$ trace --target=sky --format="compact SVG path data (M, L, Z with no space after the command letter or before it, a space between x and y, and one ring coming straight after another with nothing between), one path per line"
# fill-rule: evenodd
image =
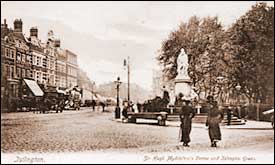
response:
M230 26L236 19L247 12L257 1L222 1L218 2L214 1L158 1L144 1L112 2L108 1L98 2L73 1L65 2L61 1L51 2L43 1L39 2L31 1L14 1L6 2L1 1L1 24L5 17L9 26L13 28L13 21L17 18L21 18L23 22L23 31L28 37L31 26L37 26L39 30L39 36L43 42L46 40L46 35L49 30L53 30L57 37L61 39L61 47L70 50L78 55L78 63L80 68L87 72L87 75L98 84L114 81L119 76L124 83L127 79L127 73L123 65L123 60L129 56L130 60L130 81L139 85L148 90L152 90L153 70L159 68L156 58L158 50L161 48L161 44L168 36L170 32L177 29L178 25L182 22L186 22L190 17L195 15L199 17L213 16L217 16L222 24L226 27ZM266 2L270 5L274 6L274 2Z

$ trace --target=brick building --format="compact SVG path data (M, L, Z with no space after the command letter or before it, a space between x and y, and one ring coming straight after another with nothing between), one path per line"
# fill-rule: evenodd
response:
M30 30L30 35L27 39L23 33L23 21L20 19L15 19L13 29L9 28L5 19L3 25L1 22L1 109L15 109L8 106L21 102L18 100L26 95L23 91L24 83L28 78L28 82L33 81L33 83L38 83L42 89L49 87L60 87L64 89L77 86L77 76L78 70L77 59L77 55L68 50L60 49L60 40L54 38L53 31L49 31L47 40L45 43L40 40L38 36L38 28L33 26Z

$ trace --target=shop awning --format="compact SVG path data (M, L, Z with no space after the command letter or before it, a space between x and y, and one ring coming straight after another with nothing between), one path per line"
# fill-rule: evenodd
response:
M263 112L264 115L274 113L274 108Z
M43 96L44 94L44 93L39 86L36 81L32 80L24 79L24 81L29 88L35 96Z
M62 90L57 88L56 90L58 94L59 93L60 93L65 95L66 93L66 91Z

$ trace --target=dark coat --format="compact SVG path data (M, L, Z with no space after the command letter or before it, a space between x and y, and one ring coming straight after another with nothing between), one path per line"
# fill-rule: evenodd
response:
M190 135L192 124L192 119L195 115L195 113L192 107L190 106L184 106L181 108L180 115L181 124L180 127L180 138L181 142L188 143L192 140L190 140Z
M222 111L219 111L217 106L216 106L209 108L208 116L207 119L206 126L208 126L210 140L212 141L217 140L221 140L221 133L219 124L220 124L223 119L224 116Z

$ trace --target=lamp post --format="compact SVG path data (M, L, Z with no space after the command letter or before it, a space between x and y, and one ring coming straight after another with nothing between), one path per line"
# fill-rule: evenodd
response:
M240 106L240 93L241 87L238 82L238 85L235 87L237 91L237 96L238 94L237 99L237 104L238 116L241 117L241 116L240 112L241 114Z
M219 102L222 103L223 103L222 97L223 87L223 83L224 77L222 76L218 76L217 78L217 82L219 86L220 90L218 94L219 94L218 99L219 97Z
M127 96L128 104L128 108L130 108L130 59L128 55L127 59L128 60L124 59L124 66L127 67L127 88L128 86L127 91Z
M120 81L120 77L117 77L117 80L115 81L116 85L117 93L117 102L115 110L115 118L118 119L120 118L120 114L119 99L119 87L122 82Z
M174 91L175 93L174 88L171 84L170 89L170 101L169 105L170 109L170 113L173 114L174 109L175 105L174 107L175 103L175 95Z

